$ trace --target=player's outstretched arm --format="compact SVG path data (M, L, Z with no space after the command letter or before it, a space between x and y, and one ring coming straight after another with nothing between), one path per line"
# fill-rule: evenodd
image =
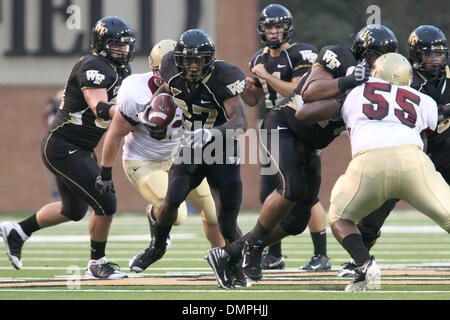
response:
M333 99L320 100L314 102L306 103L297 110L295 116L297 119L307 124L311 125L323 120L328 120L333 118L339 115L341 110L341 102L333 98Z
M313 67L310 74L307 79L302 89L302 97L304 102L310 102L330 98L340 93L338 83L338 79L334 79L332 75L322 67L319 65Z
M107 132L105 138L102 151L102 159L101 164L105 167L112 167L116 156L120 147L121 142L123 137L125 136L134 129L134 126L129 123L124 117L121 113L119 109L116 109L115 114Z

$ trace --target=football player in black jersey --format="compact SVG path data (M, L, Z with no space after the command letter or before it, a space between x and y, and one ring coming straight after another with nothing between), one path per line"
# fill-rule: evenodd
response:
M89 230L91 241L91 258L87 267L86 276L98 279L114 279L127 277L127 274L119 271L106 258L105 249L112 216L116 212L117 202L111 179L111 168L103 168L101 172L93 151L107 129L115 109L114 100L123 79L130 74L129 61L133 60L135 39L133 30L126 21L118 17L105 17L98 21L92 31L92 52L82 57L74 66L65 87L63 100L59 108L55 119L43 139L41 148L43 164L56 176L57 185L61 196L61 201L47 204L30 217L20 222L6 222L1 224L0 229L6 245L7 253L15 269L22 268L21 250L24 243L35 231L65 222L82 220L89 206L96 212L90 218ZM107 185L108 192L100 192L96 184Z
M422 25L413 30L409 36L408 41L408 58L413 68L413 80L411 87L432 97L438 105L439 111L441 115L437 130L431 132L427 132L426 151L437 169L441 174L448 184L450 184L450 120L448 116L444 116L444 112L450 108L450 73L448 57L448 48L445 34L437 27L430 25ZM381 234L380 230L386 219L394 208L398 200L392 199L383 204L383 206L360 221L357 226L361 233L364 244L368 250L375 245L377 239ZM339 276L353 276L356 266L352 260L339 272Z
M130 268L138 267L143 270L162 257L166 250L166 240L177 216L177 208L186 198L189 192L200 184L202 180L206 177L215 201L219 227L226 242L230 242L242 237L237 224L237 218L242 198L242 185L239 162L237 158L238 142L234 134L237 128L242 133L246 130L247 124L244 104L240 95L245 88L245 76L239 68L222 61L215 59L215 45L211 36L202 29L191 29L181 35L174 50L166 54L161 61L160 73L165 83L158 90L154 96L164 92L171 94L176 102L183 110L183 126L186 132L178 156L171 167L169 174L169 184L165 199L155 213L156 223L150 246L130 261ZM235 285L249 286L250 284L243 276L239 261L235 261L235 270L232 278L228 279L227 287ZM210 151L213 159L207 158Z
M249 64L254 78L246 77L247 87L242 96L247 105L256 106L265 98L266 113L296 88L301 78L309 69L317 57L318 50L315 46L304 43L289 44L289 40L294 29L292 16L289 10L280 4L271 4L263 9L260 15L257 28L261 42L265 44L264 48L258 50L253 56ZM309 226L314 246L314 255L309 263L305 264L301 269L308 270L325 270L331 267L326 252L326 224L325 213L322 206L317 200L312 210ZM267 254L263 255L262 264L263 269L282 269L286 266L282 255L281 242L277 242L268 248ZM260 200L262 204L269 194L277 187L277 174L273 175L261 175L260 186ZM291 210L299 212L305 207L298 201ZM270 166L270 161L264 161L263 167ZM316 154L319 159L315 160L320 162L320 154Z
M304 172L297 173L306 176L301 180L307 182L295 187L294 181L290 181L294 190L302 190L305 208L303 212L308 212L317 196L320 183L320 162L312 161L313 156L308 156L308 152L298 152L298 150L313 150L322 149L329 145L345 128L344 122L340 119L324 121L319 124L307 125L295 119L295 112L297 106L303 103L301 92L305 89L305 81L315 85L310 98L321 99L334 96L367 80L369 76L368 67L363 63L355 67L356 63L355 55L349 47L341 46L325 46L320 52L315 64L302 79L295 90L284 99L280 104L266 115L263 125L267 130L285 126L289 128L288 132L293 135L291 148L285 148L285 158L281 157L284 153L280 151L280 161L291 158L295 161L303 161ZM261 262L262 248L275 242L289 235L294 235L303 232L307 225L309 218L307 214L293 216L292 211L288 211L290 204L281 189L269 194L270 201L265 201L269 206L263 206L257 225L252 231L233 243L221 248L210 249L208 253L217 257L213 269L218 279L222 274L228 279L230 271L229 259L234 259L242 253L243 257L243 271L249 278L257 280L262 277ZM366 42L366 50L375 49L381 54L397 49L397 41L392 32L384 26L380 27L373 25L362 29L373 28L378 30L370 33L374 38ZM275 223L277 219L281 220L280 224ZM347 74L350 67L354 69ZM312 74L315 78L309 81ZM280 150L284 147L280 144ZM299 155L304 154L300 159Z

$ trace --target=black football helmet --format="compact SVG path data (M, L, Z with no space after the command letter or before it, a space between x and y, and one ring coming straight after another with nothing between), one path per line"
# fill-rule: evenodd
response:
M104 17L98 21L92 30L92 38L91 47L95 53L109 60L113 63L121 67L125 67L129 62L133 60L135 51L135 39L134 32L128 23L120 17L112 16L108 17ZM118 50L113 46L128 46L126 51Z
M209 74L210 74L213 68L215 60L215 44L211 36L203 30L199 29L191 29L184 32L180 37L175 47L174 52L175 63L178 69L178 70L185 79L192 83L197 83L201 81Z
M269 48L275 49L280 47L281 45L289 40L294 29L293 26L293 19L291 14L289 10L285 7L279 4L270 4L262 10L258 23L257 28L261 42L269 46ZM265 31L268 27L268 26L275 24L282 24L284 28L282 41L273 42L268 40L266 36Z
M445 66L448 62L448 49L445 34L437 27L430 25L422 25L413 30L408 39L408 57L414 69L420 70L429 76L438 76L444 72Z
M357 61L362 61L364 58L370 64L378 57L386 53L398 51L398 42L395 35L388 27L377 24L373 24L363 27L357 34L353 42L351 49Z

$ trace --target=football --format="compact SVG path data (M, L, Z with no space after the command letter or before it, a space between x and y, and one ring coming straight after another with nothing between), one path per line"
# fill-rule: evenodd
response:
M164 128L168 126L174 118L176 111L177 106L172 96L166 93L162 93L154 97L151 101L151 107L147 115L147 119L149 124L150 124L156 128Z

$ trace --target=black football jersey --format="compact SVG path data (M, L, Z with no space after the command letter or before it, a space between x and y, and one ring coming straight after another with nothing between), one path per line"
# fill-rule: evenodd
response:
M441 77L437 79L429 81L419 72L416 70L413 71L413 80L411 87L431 97L440 105L450 103L450 69L448 64L445 69L445 74ZM439 148L439 146L447 140L450 136L450 119L443 119L438 125L435 131L429 132L427 136L428 140L428 147L427 152L432 152Z
M273 109L274 115L271 115L273 123L279 122L273 128L287 127L311 149L322 149L326 147L338 136L345 130L345 124L342 119L333 119L327 120L311 125L307 125L295 118L295 113L298 103L297 99L301 99L300 95L301 89L309 75L305 75L295 90L278 105ZM348 68L356 65L356 61L350 47L337 45L327 46L322 48L313 66L319 64L332 74L334 78L345 76Z
M83 89L96 88L106 88L108 96L108 101L115 102L116 96L122 82L131 72L129 67L122 69L115 66L109 63L103 58L93 54L89 54L82 57L74 66L65 86L64 97L58 110L56 117L49 130L58 136L76 145L88 150L92 150L96 147L102 136L107 129L111 120L106 121L95 117L94 113L85 100L83 94Z
M169 86L175 102L183 111L183 125L186 130L192 131L199 128L210 128L221 125L228 121L228 115L223 103L226 100L242 93L245 88L245 76L241 70L237 67L220 60L215 61L212 72L207 76L195 87L191 87L178 71L175 64L173 50L164 56L161 62L160 72L163 79Z
M319 53L318 57L315 63L320 65L325 68L328 72L332 74L334 78L345 76L348 68L356 65L356 61L352 51L349 47L340 45L330 45L322 48Z
M295 116L296 109L293 107L293 102L290 102L277 106L266 115L265 120L270 119L266 125L267 130L269 125L271 129L289 128L298 138L302 140L307 148L311 150L318 149L322 149L326 147L338 136L345 130L345 123L341 120L326 120L312 125L308 125L298 120ZM298 98L293 96L291 101L292 101Z
M288 49L282 51L280 55L276 57L271 57L268 46L259 50L253 55L248 67L251 69L258 64L263 64L267 72L284 81L289 82L294 78L302 76L315 61L317 57L318 51L316 47L312 45L304 43L292 44ZM255 86L262 88L265 94L265 102L266 110L271 109L283 99L283 97L267 84L265 80L255 77Z

